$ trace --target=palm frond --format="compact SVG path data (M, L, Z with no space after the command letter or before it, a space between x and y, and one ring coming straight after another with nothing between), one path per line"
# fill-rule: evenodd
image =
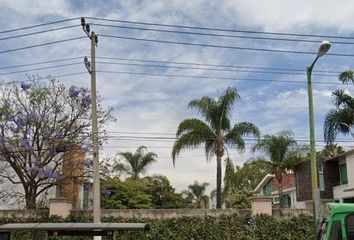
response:
M353 70L347 70L349 71L342 72L338 77L341 82L344 83L348 84L350 82L354 84L354 74Z
M354 110L349 108L339 109L335 108L337 109L331 109L327 114L325 117L324 126L324 136L326 143L330 143L334 141L338 133L341 133L346 134L350 133L350 126L352 126L354 122L353 116L354 112Z
M349 107L354 108L354 99L343 90L341 89L337 90L332 93L332 100L335 106L338 107L342 106L345 107Z
M235 147L240 151L243 151L245 148L245 143L243 139L244 136L248 135L252 135L259 139L260 133L258 129L254 124L247 122L240 122L242 123L235 124L233 128L226 134L224 138L225 142Z
M215 135L207 124L201 120L194 118L190 119L186 119L182 121L179 125L177 130L176 135L178 137L185 133L187 133L191 131L198 132L206 132L210 133L211 136Z

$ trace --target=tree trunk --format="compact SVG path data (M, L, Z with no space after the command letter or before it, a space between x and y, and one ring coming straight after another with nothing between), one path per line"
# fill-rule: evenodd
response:
M216 208L219 209L221 208L221 185L222 177L221 160L221 156L217 156L217 160L216 158L217 164L217 173L216 177L217 181L217 195L216 204Z
M279 203L280 209L283 209L283 184L282 173L280 173L282 172L278 173L276 177L279 184L279 191L278 189L279 197Z
M27 191L25 191L26 207L26 209L36 209L36 191L33 187L29 186Z

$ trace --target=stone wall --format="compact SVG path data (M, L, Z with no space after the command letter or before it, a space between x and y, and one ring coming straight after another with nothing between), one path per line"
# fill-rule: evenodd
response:
M208 216L212 216L216 217L222 215L227 215L238 214L242 217L247 217L251 216L251 210L249 209L239 210L241 209L196 209L102 209L102 217L111 217L134 218L145 218L162 219L175 218L185 216L192 217L196 216L203 217ZM39 219L44 218L49 216L49 210L0 210L0 218L11 218L34 219ZM283 212L279 210L273 210L273 215L280 218L289 218L293 216L299 215L301 213L311 213L305 210L294 209L292 210L282 210ZM78 214L91 215L93 211L76 210L71 212L73 214Z
M144 218L163 219L183 217L194 217L196 216L201 217L210 216L217 217L221 215L227 215L238 214L242 217L247 217L251 215L251 209L238 210L240 209L218 209L220 210L214 209L102 209L102 217L111 217L134 218ZM72 214L81 214L88 215L92 214L92 211L87 211L80 210L82 211L72 211Z

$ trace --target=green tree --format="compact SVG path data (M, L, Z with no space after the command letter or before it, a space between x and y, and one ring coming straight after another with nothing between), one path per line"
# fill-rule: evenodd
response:
M146 153L147 149L145 146L142 146L138 147L135 153L129 152L130 151L125 152L121 152L117 153L118 159L116 162L113 167L113 171L122 172L128 174L132 179L137 180L138 180L140 175L145 173L148 167L153 163L157 161L157 154L153 152L147 152Z
M253 151L257 150L263 153L268 157L266 160L270 165L271 167L272 174L274 174L279 184L279 199L282 199L283 195L282 187L283 183L283 174L288 170L292 170L295 166L295 165L301 161L303 161L304 155L303 149L298 146L296 141L294 140L292 132L287 130L284 130L275 135L265 135L258 143L253 146ZM282 209L282 201L280 201L280 206Z
M151 195L152 201L154 208L163 209L170 209L183 208L187 206L187 202L182 196L182 194L176 193L174 188L171 185L169 180L166 176L160 175L154 175L152 176L148 176L143 179L143 181L147 182L148 189L148 193Z
M352 131L354 120L354 98L344 90L340 89L333 92L332 91L332 95L334 106L330 111L326 114L324 124L324 138L327 143L331 143L335 140L336 136L340 133L345 134L351 134L354 138L354 134ZM338 78L341 82L345 84L352 83L354 84L354 75L352 70L341 73Z
M230 159L226 159L226 164L224 180L224 187L223 192L235 192L241 190L252 190L256 187L266 174L271 173L271 167L269 163L263 159L257 158L259 159L251 159L246 162L241 166L234 166Z
M144 209L152 207L152 199L150 194L148 194L148 186L146 182L132 179L126 179L124 182L116 178L107 178L102 184L102 189L104 189L102 192L102 207L106 209Z
M206 182L200 183L196 180L195 179L194 183L188 186L188 190L184 191L183 194L185 194L188 201L192 202L195 208L207 208L209 203L209 199L208 195L205 194L206 188L208 185L209 187L209 183Z
M206 96L199 99L193 100L189 103L189 107L197 109L201 114L205 121L196 118L186 119L179 124L176 135L178 138L174 144L172 152L173 163L175 164L176 157L183 149L194 148L204 143L207 161L210 161L213 155L216 155L217 167L216 185L217 187L217 208L221 208L221 193L222 171L222 158L224 155L226 147L225 144L234 147L240 151L245 150L245 143L242 137L250 134L259 137L259 130L254 124L247 122L241 122L231 127L231 119L233 108L233 106L240 98L235 88L229 88L216 100Z

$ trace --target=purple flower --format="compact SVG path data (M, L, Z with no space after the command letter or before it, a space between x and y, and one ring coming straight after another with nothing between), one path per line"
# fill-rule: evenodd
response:
M27 120L30 121L31 121L35 122L39 120L39 116L35 113L31 113L27 115Z
M31 88L31 84L23 82L21 82L21 88L25 91Z
M80 93L80 89L76 88L78 87L72 86L69 88L69 95L72 99L73 98L77 97Z
M26 171L32 174L35 174L40 172L40 169L37 167L28 167L27 166Z
M18 127L18 128L23 129L25 125L25 123L23 119L24 118L18 117L16 121L15 121Z
M63 177L62 176L58 171L57 171L56 171L52 172L52 174L48 177L56 180L57 180Z
M92 168L93 166L93 160L86 160L85 162L85 166L88 168Z
M82 98L82 102L81 103L84 108L85 108L89 107L91 103L91 99L90 95L87 95Z
M25 150L32 150L32 147L29 141L28 142L28 138L27 140L26 138L22 140L21 145Z
M8 109L9 107L10 109L11 104L10 99L9 101L8 99L4 101L4 107Z

